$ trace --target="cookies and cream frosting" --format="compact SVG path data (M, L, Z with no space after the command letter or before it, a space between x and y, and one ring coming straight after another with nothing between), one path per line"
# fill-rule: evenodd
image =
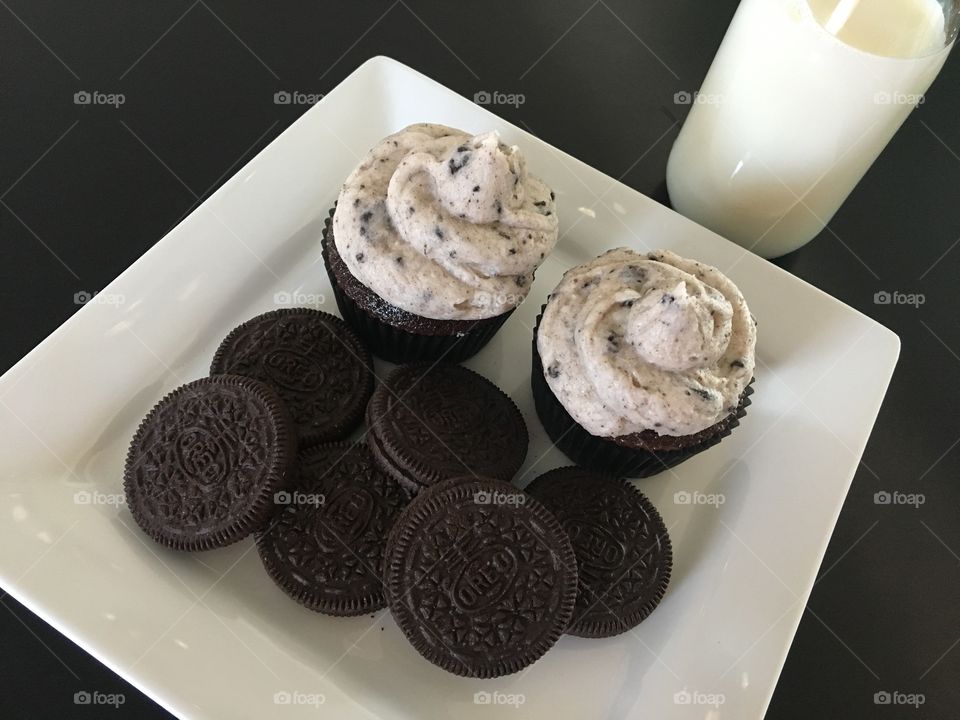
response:
M520 150L501 143L495 131L475 136L442 125L416 124L384 139L368 153L342 186L333 223L335 245L351 274L386 301L411 313L434 319L481 319L499 315L517 306L527 295L535 270L556 244L558 224L553 193L545 184L528 174Z
M734 411L755 370L756 324L738 287L716 268L662 250L643 255L621 247L568 271L550 297L539 325L536 342L549 388L577 423L597 437L614 437L649 430L672 436L693 434L712 426Z

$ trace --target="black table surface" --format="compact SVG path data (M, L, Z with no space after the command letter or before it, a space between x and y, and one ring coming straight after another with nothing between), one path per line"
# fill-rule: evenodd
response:
M496 108L504 117L632 187L665 202L664 177L668 152L689 106L675 103L674 94L697 89L737 6L735 0L652 2L605 0L327 2L64 0L0 0L0 93L0 226L2 230L0 370L8 368L78 309L73 295L101 289L294 120L304 107L274 103L275 92L326 93L368 57L385 53L469 97L483 90L524 94L524 104ZM893 329L902 339L901 358L774 695L767 718L951 718L960 704L960 614L960 526L957 522L960 463L960 326L957 321L960 226L960 61L952 58L930 92L821 236L780 263L791 272ZM108 717L163 718L169 714L3 593L0 615L0 718ZM125 695L120 709L75 705L74 693L85 690ZM883 490L924 494L919 508L875 504L874 493ZM875 705L876 692L922 693L921 709ZM123 93L121 106L74 104L75 92ZM924 294L922 306L874 304L880 291Z

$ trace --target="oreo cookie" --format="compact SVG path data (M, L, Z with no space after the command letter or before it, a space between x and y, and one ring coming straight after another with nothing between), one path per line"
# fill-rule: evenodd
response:
M326 614L346 616L363 614L386 606L383 578L383 554L388 532L409 498L397 482L377 468L365 444L341 442L321 445L303 450L298 454L296 479L290 486L274 495L278 509L269 526L257 535L257 549L267 573L282 590L306 607Z
M452 477L467 475L488 477L508 481L514 476L526 457L528 436L523 417L511 399L485 377L458 365L419 363L396 368L375 391L367 408L368 443L374 456L385 470L413 493Z
M570 537L576 555L579 574L579 588L572 620L566 633L582 637L608 637L628 631L649 616L661 601L669 583L672 566L672 548L663 520L648 499L626 480L598 475L577 467L564 467L545 473L534 480L526 490L552 511Z
M296 425L300 445L304 447L323 442L345 438L361 421L366 404L373 390L372 360L368 350L342 320L330 314L308 308L285 308L257 316L234 329L223 341L216 352L210 368L211 375L226 373L248 376L266 382L274 388L288 407Z
M388 602L394 618L413 647L429 661L450 672L467 677L490 678L516 672L540 658L562 635L572 616L577 590L577 573L573 547L559 523L542 504L509 484L491 479L458 479L436 485L417 496L397 519L388 541L385 563Z
M259 528L273 512L273 496L288 480L296 449L295 429L283 403L269 386L252 379L229 374L193 381L169 393L145 416L130 445L124 472L124 486L127 504L137 524L156 542L177 550L206 550L231 544Z

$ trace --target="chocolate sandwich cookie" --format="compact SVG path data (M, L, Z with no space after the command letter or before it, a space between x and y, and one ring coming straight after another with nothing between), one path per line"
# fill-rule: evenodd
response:
M413 493L451 477L465 475L482 476L509 481L521 466L527 454L528 437L523 418L513 401L490 381L474 372L458 365L419 363L396 368L375 391L367 408L368 443L374 456L382 467Z
M193 381L169 393L145 417L131 442L124 471L125 499L136 523L156 542L177 550L205 550L231 544L259 528L273 511L273 496L288 480L296 448L295 428L283 403L268 385L252 379L229 374Z
M646 497L625 480L595 474L577 467L564 467L538 476L526 490L552 511L570 537L576 556L579 574L578 594L572 620L566 633L583 637L607 637L628 631L649 616L660 602L669 583L672 565L672 550L666 527L657 511Z
M556 642L570 621L576 596L577 573L573 547L559 523L543 505L506 482L484 479L453 479L424 491L402 512L391 532L384 563L390 610L405 636L425 659L452 673L468 677L489 678L516 672L537 660Z
M321 445L303 450L298 455L296 479L288 488L276 494L277 512L266 529L257 535L257 548L263 565L274 582L289 595L308 608L331 615L357 615L386 607L383 579L383 552L389 530L408 500L407 494L396 482L377 467L364 444L341 442Z
M211 364L210 375L226 373L248 376L266 382L274 388L288 407L296 425L301 447L344 438L358 425L373 388L372 360L368 350L342 320L328 313L308 308L285 308L257 316L234 329L221 343Z

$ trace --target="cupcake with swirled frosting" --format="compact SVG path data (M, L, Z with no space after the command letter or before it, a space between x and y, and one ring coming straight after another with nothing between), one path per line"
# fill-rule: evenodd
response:
M475 354L489 341L529 291L535 271L556 243L558 226L554 193L542 182L528 173L520 149L502 143L495 132L476 135L436 124L416 124L378 142L346 180L324 232L323 255L341 314L379 356L397 362L437 359L460 361Z
M662 250L643 255L621 247L568 271L546 302L534 333L532 386L538 414L553 442L580 465L620 475L644 477L673 466L718 443L734 429L747 411L755 363L756 325L741 291L716 268Z

